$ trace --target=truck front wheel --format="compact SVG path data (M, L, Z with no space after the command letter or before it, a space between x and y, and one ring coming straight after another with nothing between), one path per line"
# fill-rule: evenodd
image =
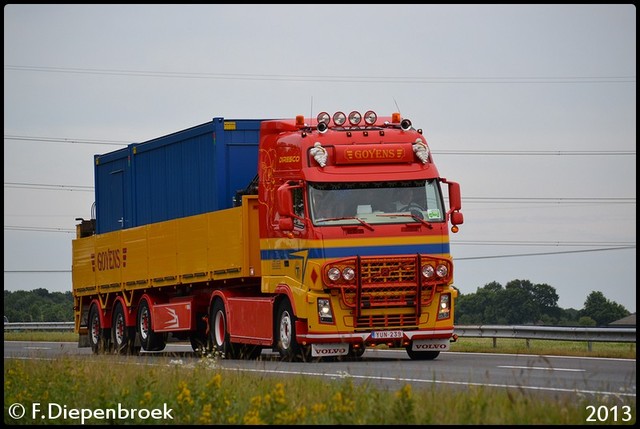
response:
M275 330L276 348L280 355L281 359L288 361L292 361L301 360L305 361L309 360L310 354L310 348L300 346L296 340L295 319L291 305L287 299L283 299L280 303L276 315L276 325Z
M406 346L406 350L409 357L413 360L434 360L439 356L440 352L438 351L416 351L412 350L412 344Z

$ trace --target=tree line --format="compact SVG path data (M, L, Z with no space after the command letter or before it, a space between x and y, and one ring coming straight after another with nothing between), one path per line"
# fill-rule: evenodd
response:
M46 289L42 288L38 288L30 291L4 291L4 317L10 322L68 322L74 320L73 307L74 302L71 291L64 292L50 292Z
M605 326L630 314L625 307L606 298L602 292L594 291L588 295L582 309L561 309L557 304L559 297L555 289L547 284L534 284L527 280L512 280L504 286L496 282L491 282L480 288L474 293L460 294L455 303L454 324L459 325L475 325L479 324L498 325L523 325L530 324L556 326ZM50 292L46 289L41 288L30 291L4 291L4 316L11 322L66 322L74 320L73 307L73 297L71 291L64 292Z
M474 325L479 324L502 325L519 325L530 324L556 326L605 326L612 322L630 315L629 311L623 306L606 298L602 292L594 291L587 296L582 309L562 309L557 305L559 297L555 289L547 284L534 284L527 280L513 280L503 286L495 281L477 289L476 293L462 294L457 298L454 319L455 325Z

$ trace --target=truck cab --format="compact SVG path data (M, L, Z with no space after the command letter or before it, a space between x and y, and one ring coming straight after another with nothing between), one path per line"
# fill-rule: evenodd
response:
M459 185L440 177L422 132L413 128L411 121L396 114L384 119L369 111L363 115L358 112L329 114L323 111L314 122L299 116L295 121L266 121L262 123L259 159L260 244L262 261L262 292L288 295L294 321L275 321L291 325L290 353L303 351L313 356L360 354L366 347L384 344L393 347L404 347L413 359L434 359L453 338L453 300L457 293L453 285L453 263L450 254L448 227L450 221L455 232L462 221ZM441 184L447 184L450 206L446 209Z

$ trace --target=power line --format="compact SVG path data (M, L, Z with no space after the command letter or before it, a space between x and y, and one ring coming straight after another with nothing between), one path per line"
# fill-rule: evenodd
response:
M505 258L518 257L541 256L564 254L584 253L589 252L595 252L608 251L621 250L634 249L637 247L634 245L632 246L624 246L608 248L592 249L581 250L567 251L551 252L529 253L518 254L504 255L494 255L488 256L468 257L454 258L455 261L469 260L492 259Z
M464 203L528 203L532 202L539 203L599 203L597 202L635 204L636 202L636 198L624 197L464 197Z
M55 73L107 75L122 76L192 79L239 80L272 81L296 81L329 82L376 83L434 84L465 83L475 84L479 83L518 84L553 84L557 83L566 84L595 83L632 83L636 81L635 76L567 76L535 77L531 76L515 77L502 76L492 77L457 77L453 76L437 77L393 76L303 75L228 73L174 72L143 70L97 69L60 67L5 65L4 70Z
M552 203L556 204L573 203L587 203L591 204L598 203L619 204L617 203L628 204L636 204L636 198L622 197L464 197L464 203ZM4 186L8 188L30 189L53 190L76 191L94 191L94 186L72 185L64 185L22 182L4 182Z
M518 240L456 240L451 242L452 245L486 245L509 246L538 246L561 247L584 247L601 246L605 245L625 248L629 246L635 246L635 242L588 242L566 241L540 241Z
M605 246L616 246L614 247L608 247L601 249L593 249L596 250L608 250L634 248L636 247L635 242L596 242L560 241L542 241L520 240L452 240L451 245L488 246L530 246L553 247L582 247ZM55 232L76 233L75 229L19 226L5 226L4 230L19 230L28 231L51 232ZM562 253L571 253L576 251L567 251Z
M591 252L611 251L618 250L635 249L636 245L632 246L618 247L571 251L549 252L532 253L505 255L496 255L488 256L468 257L454 258L455 261L475 260L486 259L493 259L504 258L519 257L540 256L564 254L569 254ZM4 273L17 273L22 274L45 273L71 273L71 270L4 270Z
M634 150L596 150L592 151L578 150L535 151L529 150L516 151L514 150L462 150L432 150L433 155L462 155L485 156L585 156L635 156L637 152ZM4 135L4 139L20 141L47 142L79 144L110 145L126 146L133 142L118 141L114 140L79 139L59 137L31 136L10 135Z
M38 183L16 182L4 182L4 187L11 188L34 189L53 190L76 191L94 191L94 186L72 185L68 185L46 184Z
M4 135L4 139L10 140L23 141L31 141L52 142L61 143L82 144L105 145L117 145L122 146L130 144L130 142L119 141L105 140L83 139L72 139L68 138L48 137L24 136L16 135Z
M9 226L5 225L4 230L26 231L39 232L56 232L71 233L75 233L76 231L75 229L71 229L51 227L41 227L19 226Z

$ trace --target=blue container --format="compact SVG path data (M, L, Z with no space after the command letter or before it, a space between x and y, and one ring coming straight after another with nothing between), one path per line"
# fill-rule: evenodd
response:
M141 143L134 143L125 148L95 157L96 233L102 233L234 207L235 192L246 188L257 174L259 135L261 120L231 120L218 117L210 122Z

